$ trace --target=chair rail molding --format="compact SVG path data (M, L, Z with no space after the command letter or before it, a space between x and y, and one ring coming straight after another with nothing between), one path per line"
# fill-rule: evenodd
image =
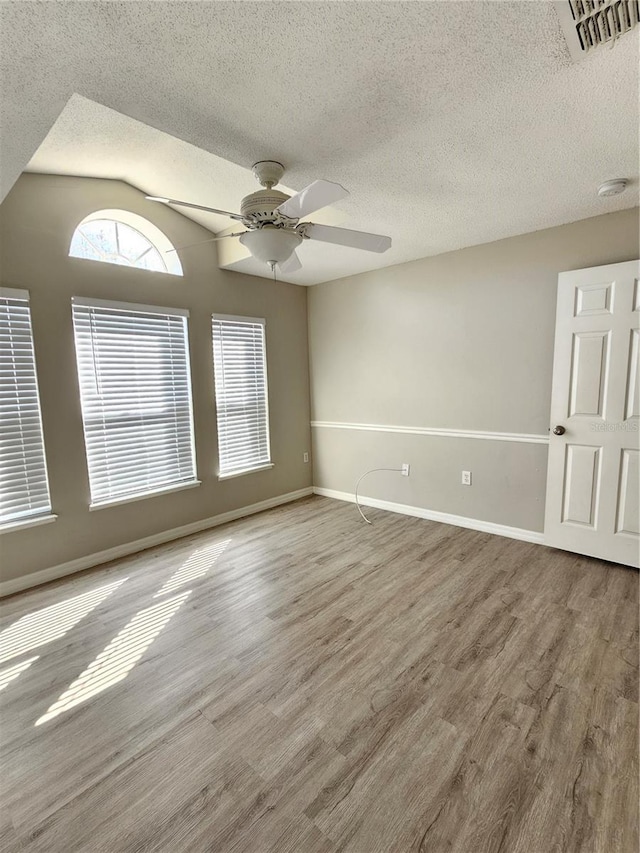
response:
M325 421L314 420L310 422L312 428L354 430L406 434L499 441L539 444L549 444L549 436L540 434L502 432L408 426Z

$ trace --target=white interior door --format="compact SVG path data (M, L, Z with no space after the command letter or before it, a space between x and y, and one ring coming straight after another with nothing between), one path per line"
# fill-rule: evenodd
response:
M639 463L640 459L640 367L640 261L628 262L559 274L545 523L545 540L548 545L637 567L640 561Z

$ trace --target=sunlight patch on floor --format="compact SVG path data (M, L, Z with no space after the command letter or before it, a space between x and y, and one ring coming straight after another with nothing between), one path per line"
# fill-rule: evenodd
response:
M0 671L0 691L2 691L10 682L16 678L32 664L40 656L35 656L33 657Z
M206 574L225 550L232 539L228 539L213 545L196 550L176 572L170 577L159 591L153 596L156 598L174 591L184 585Z
M191 593L191 589L181 594L139 611L86 669L35 724L37 726L82 703L112 686L125 678L178 609Z
M127 577L26 615L11 625L0 634L0 662L8 660L64 636L68 631L125 582Z

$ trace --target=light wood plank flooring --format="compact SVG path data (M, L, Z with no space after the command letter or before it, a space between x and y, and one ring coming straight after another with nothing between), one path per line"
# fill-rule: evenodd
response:
M46 853L166 851L170 853L391 853L636 853L638 846L637 734L638 716L638 573L631 569L499 537L374 510L372 528L361 522L353 505L312 497L5 600L0 627L3 642L1 850Z

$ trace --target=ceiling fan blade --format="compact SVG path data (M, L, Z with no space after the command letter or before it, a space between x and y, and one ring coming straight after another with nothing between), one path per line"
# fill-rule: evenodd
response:
M229 237L236 237L248 232L242 231L244 232L237 232L230 234L215 236L211 238L191 244L170 249L164 253L168 253L180 251L196 246L228 238Z
M285 274L289 274L301 269L302 265L297 254L294 250L290 257L286 261L277 265L281 273Z
M168 205L177 205L222 215L238 220L242 221L244 217L240 214L230 212L174 199L159 197L145 196L146 200L162 203Z
M313 212L348 196L349 192L339 184L323 180L316 180L304 189L294 195L275 210L290 219L299 219Z
M306 237L329 243L381 253L386 251L392 246L391 237L331 226L310 223L304 225L304 233Z

